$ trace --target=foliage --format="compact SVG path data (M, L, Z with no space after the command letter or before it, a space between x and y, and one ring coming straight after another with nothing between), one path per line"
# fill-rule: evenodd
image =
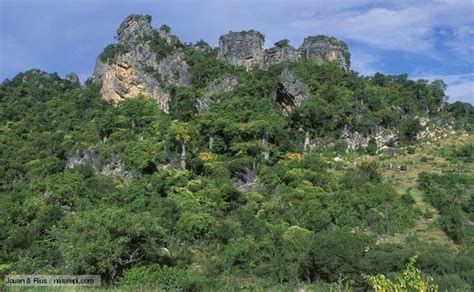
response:
M98 273L108 285L139 286L161 290L230 290L367 289L363 274L383 273L388 279L403 270L405 261L414 253L419 254L420 270L431 275L441 289L471 289L474 285L472 242L473 201L469 193L473 180L468 167L472 160L472 144L441 148L432 152L463 168L447 174L420 174L418 187L424 194L424 198L440 212L433 212L433 220L459 245L456 251L410 237L402 244L383 243L380 239L412 231L419 219L418 204L397 179L381 169L376 157L368 157L361 153L346 153L347 145L341 138L342 130L356 131L371 138L381 126L399 133L406 145L416 143L416 135L420 128L418 117L430 117L441 123L454 118L460 129L472 124L471 107L463 104L445 105L444 83L409 80L406 75L391 76L378 73L373 76L361 77L355 72L342 70L333 64L318 64L310 62L288 62L262 70L244 71L215 58L218 51L201 42L195 45L183 45L171 35L169 44L157 33L145 40L162 59L178 49L183 52L191 74L191 83L186 86L167 86L171 99L169 113L160 112L155 100L142 96L111 106L101 101L99 85L89 81L83 86L69 82L56 75L32 69L0 84L0 273ZM308 86L308 98L285 116L275 98L279 75L285 67ZM230 92L219 93L206 110L197 113L196 103L215 83L228 76L235 77L239 84ZM107 48L101 56L102 62L110 62L127 49L116 45ZM301 155L306 134L322 144ZM375 154L378 147L372 137L366 153ZM343 160L334 165L336 154ZM179 170L175 164L180 158L182 163Z
M367 153L370 155L375 155L377 151L378 148L377 143L375 138L371 137L369 140L367 148Z
M438 291L438 286L433 283L433 279L428 276L423 276L421 271L415 267L416 257L415 255L414 257L410 258L409 262L401 275L396 277L395 283L388 279L383 275L369 276L365 276L371 287L377 291Z
M474 234L464 222L472 218L472 207L473 199L469 189L472 185L472 176L457 174L446 174L442 175L425 173L421 173L419 176L420 187L425 192L425 196L429 202L439 210L441 217L439 220L441 227L454 241L459 243L464 242L472 242L474 239Z
M111 44L107 46L106 46L103 51L99 56L99 58L101 62L111 64L116 60L117 56L127 53L128 49L127 47L121 44Z

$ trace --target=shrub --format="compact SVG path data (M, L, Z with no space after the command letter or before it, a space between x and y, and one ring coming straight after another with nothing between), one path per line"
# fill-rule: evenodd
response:
M178 232L182 234L186 239L191 240L205 239L208 238L214 234L218 227L218 223L216 219L208 213L199 212L195 212L185 211L181 216L177 223Z
M367 153L370 155L375 155L377 151L378 148L377 143L375 138L371 137L368 143L367 149Z

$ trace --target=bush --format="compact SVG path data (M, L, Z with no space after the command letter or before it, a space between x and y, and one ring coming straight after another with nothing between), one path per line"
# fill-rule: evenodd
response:
M156 268L148 266L135 266L125 271L117 283L122 286L147 286L151 285L156 284L157 278L158 273Z
M382 176L379 170L379 165L376 163L363 162L360 167L354 170L347 171L342 180L343 184L348 188L355 188L360 187L367 183L372 182L381 182Z
M352 232L346 229L334 229L327 232L316 234L312 243L311 248L308 252L303 263L300 267L300 276L302 280L306 280L313 281L321 279L331 282L336 282L340 275L351 280L360 280L359 276L362 269L362 260L366 252L374 244L374 240L368 236L358 232Z
M185 238L189 240L207 239L214 235L218 227L218 223L216 219L208 213L199 212L195 212L185 211L181 216L177 223L177 229L180 234Z
M119 44L110 44L104 48L104 50L99 56L100 61L104 63L112 64L116 59L119 55L122 55L128 52L128 48L126 46Z
M408 120L404 121L401 127L400 132L400 139L404 142L408 144L415 142L417 135L422 129L422 127L418 119L410 118Z
M370 155L375 155L378 149L377 143L375 138L371 137L368 143L367 149L367 153Z

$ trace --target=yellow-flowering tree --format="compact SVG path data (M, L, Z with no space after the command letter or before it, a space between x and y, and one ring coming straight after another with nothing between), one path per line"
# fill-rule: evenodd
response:
M213 157L211 153L207 152L200 152L199 155L199 159L204 162L208 162L213 160Z
M413 256L410 260L402 274L396 277L395 281L392 281L381 274L373 276L365 276L366 279L375 291L386 292L413 291L418 291L422 292L427 291L434 292L438 291L438 286L433 283L432 277L422 275L422 273L419 269L415 267L415 264L417 256Z
M298 161L302 161L304 156L299 153L290 152L286 154L286 158L289 160Z

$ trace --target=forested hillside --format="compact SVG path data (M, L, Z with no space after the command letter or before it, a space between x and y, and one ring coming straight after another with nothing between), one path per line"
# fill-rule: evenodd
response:
M466 103L447 103L446 86L442 81L410 80L407 75L390 76L378 73L372 76L363 76L335 62L318 62L306 59L290 59L259 68L234 65L218 57L218 50L201 41L195 44L185 44L154 31L153 36L141 36L135 45L158 56L156 67L174 51L181 67L186 66L189 78L163 71L158 72L143 64L135 70L147 70L147 84L161 87L156 96L143 94L123 99L116 83L111 88L103 86L109 79L94 76L82 85L74 78L63 79L56 74L30 70L0 84L0 274L99 274L106 285L117 287L145 287L207 291L211 289L307 289L311 290L368 289L379 283L382 275L394 282L410 261L420 275L419 284L438 286L439 291L474 289L474 146L472 137L474 108ZM107 47L99 58L100 70L136 53L116 43ZM114 91L107 100L103 98L105 90ZM159 31L169 33L169 27L163 26ZM335 39L329 44L343 47Z

